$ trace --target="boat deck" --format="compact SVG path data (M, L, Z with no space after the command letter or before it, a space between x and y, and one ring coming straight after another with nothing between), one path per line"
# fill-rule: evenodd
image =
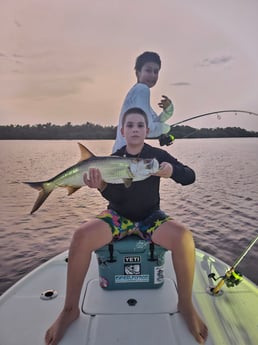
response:
M177 311L177 300L176 281L170 254L167 251L165 263L165 282L161 288L149 290L141 289L106 291L100 287L98 281L96 257L93 253L93 260L86 278L81 296L81 317L71 325L60 344L65 345L71 344L82 345L156 345L160 343L164 345L189 345L197 344L190 334L181 316ZM36 269L6 292L0 299L0 345L43 345L45 331L54 320L62 308L64 302L67 261L67 252L64 252ZM223 293L219 296L212 296L207 292L209 285L215 284L207 278L209 273L213 272L217 275L223 275L228 267L222 262L197 249L196 254L196 272L194 282L193 297L197 308L209 327L209 337L206 344L227 345L256 345L258 341L258 291L256 286L245 278L239 286L232 288L223 287ZM57 297L49 300L40 299L41 293L50 289L57 290Z

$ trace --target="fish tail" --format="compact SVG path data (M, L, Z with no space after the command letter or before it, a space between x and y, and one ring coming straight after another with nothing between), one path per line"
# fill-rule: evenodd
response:
M46 189L45 186L45 182L24 182L24 184L28 185L33 188L39 191L39 192L38 196L30 213L31 214L32 214L37 210L40 208L40 207L51 193L52 192L54 188L50 188Z

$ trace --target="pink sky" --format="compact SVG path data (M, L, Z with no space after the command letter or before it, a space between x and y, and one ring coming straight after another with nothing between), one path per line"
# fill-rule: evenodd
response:
M218 0L214 1L164 0L157 1L145 0L94 0L1 0L0 23L0 124L32 124L43 123L64 124L70 121L74 124L80 124L88 121L104 125L116 125L122 101L130 87L135 83L134 64L136 56L146 50L156 51L161 55L162 63L159 82L152 91L152 106L158 112L157 104L162 94L166 94L174 101L175 113L170 123L177 122L191 116L211 111L230 109L239 109L258 112L258 41L257 0ZM225 115L220 121L214 117L186 123L191 126L208 127L236 126L258 131L258 116Z

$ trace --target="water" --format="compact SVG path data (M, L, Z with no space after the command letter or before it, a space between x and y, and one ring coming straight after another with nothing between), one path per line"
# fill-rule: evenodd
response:
M79 224L90 218L105 208L106 202L95 190L83 188L68 198L66 190L60 188L54 192L40 209L33 215L29 214L37 195L36 191L21 183L21 181L37 181L50 178L74 163L79 159L79 151L75 141L0 141L1 154L0 159L1 194L0 215L0 294L15 282L35 267L68 248L73 233ZM197 247L214 255L231 265L258 233L258 184L258 138L244 138L242 139L186 139L178 140L171 146L166 149L181 161L196 170L197 180L192 186L181 186L170 180L162 179L161 190L161 208L178 220L186 224L192 229ZM239 266L241 272L258 284L258 241ZM113 141L83 141L86 146L97 155L109 155ZM151 145L157 145L153 140Z

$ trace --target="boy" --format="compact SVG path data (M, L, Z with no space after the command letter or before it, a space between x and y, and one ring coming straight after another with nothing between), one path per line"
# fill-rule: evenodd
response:
M121 184L117 185L109 184L103 182L99 169L92 169L89 173L89 177L85 174L84 178L85 184L92 188L97 188L109 202L108 208L94 219L82 225L74 234L69 253L66 296L64 308L55 322L46 333L45 341L47 345L57 345L70 324L79 317L79 301L82 285L90 263L91 252L116 239L135 233L148 241L152 241L165 248L172 251L173 263L177 278L178 292L178 308L185 320L191 333L200 344L204 344L208 333L207 328L197 313L192 302L192 289L195 260L195 248L191 232L181 224L169 218L159 207L160 196L159 191L160 178L170 178L179 183L185 185L193 183L195 179L195 174L193 170L179 162L165 151L143 143L148 131L147 117L143 110L135 107L126 111L123 117L122 128L122 134L128 144L115 153L116 155L143 158L156 158L160 164L160 170L154 175L142 181L135 182L128 188Z
M125 140L121 133L122 121L123 114L130 108L137 107L142 109L147 114L149 131L148 136L149 138L158 137L163 134L168 133L170 129L169 125L165 123L172 115L174 110L172 102L168 97L164 96L161 100L158 105L163 110L160 115L157 115L150 105L150 88L154 87L157 83L161 66L161 61L159 55L156 53L147 51L138 56L136 60L135 67L137 82L128 92L122 106L120 114L115 143L112 152L116 151L126 144Z

